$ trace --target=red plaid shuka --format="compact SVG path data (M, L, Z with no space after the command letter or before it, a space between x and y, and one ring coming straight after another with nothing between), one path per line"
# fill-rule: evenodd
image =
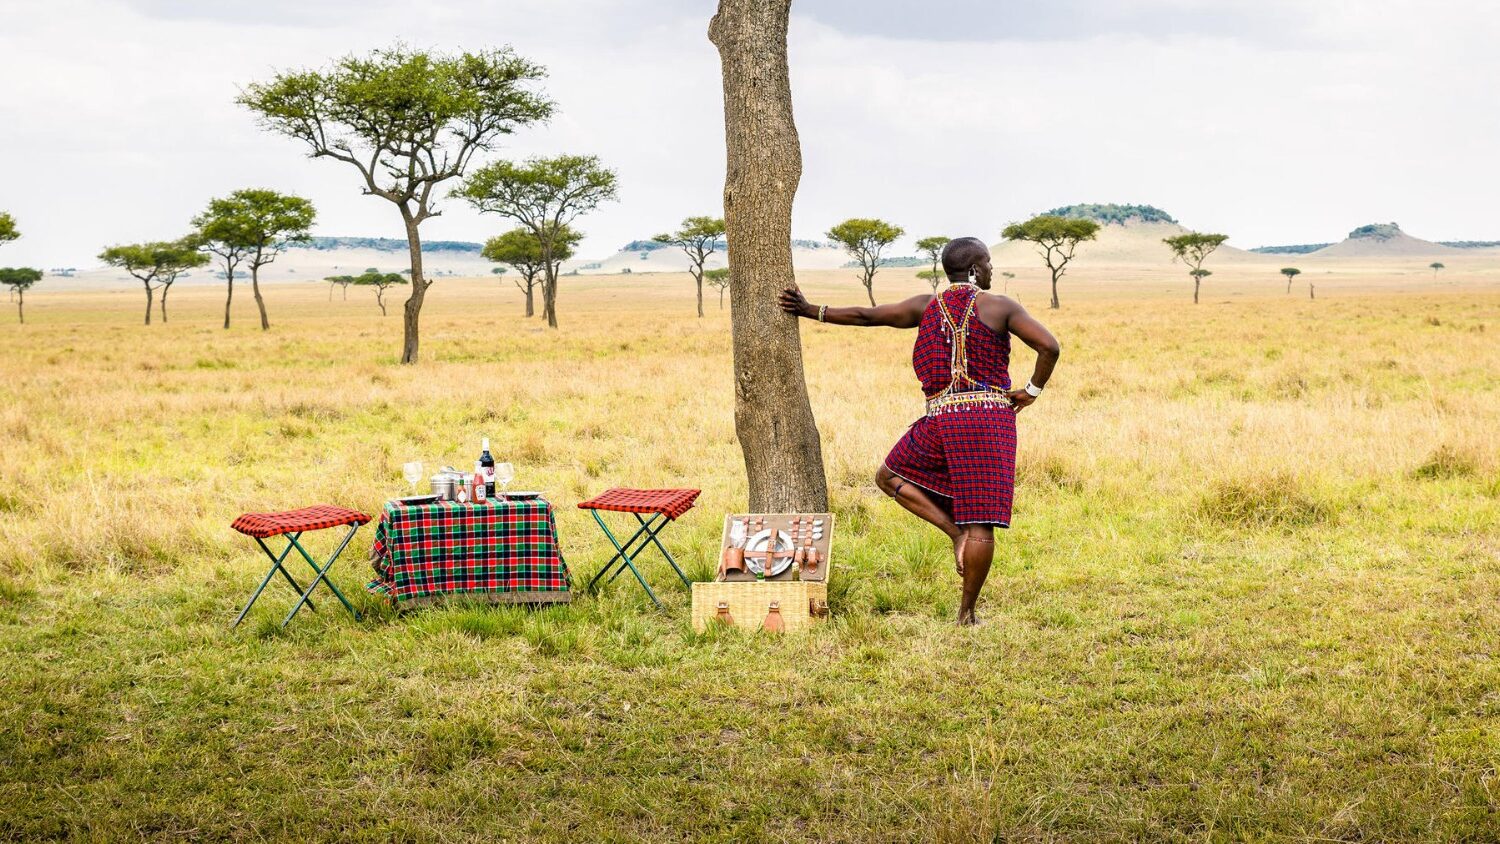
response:
M1014 411L999 395L995 400L956 405L918 419L895 445L885 460L886 467L899 477L951 501L952 516L958 524L979 523L1008 527L1011 515L1017 442ZM954 284L932 299L923 315L913 353L913 365L928 400L947 395L1004 391L1011 388L1008 372L1009 337L990 330L974 313L979 288L969 284Z
M644 489L612 488L589 500L578 504L579 509L585 509L640 513L661 513L671 520L675 520L692 508L701 491L696 489Z
M284 534L319 530L342 525L363 525L371 520L370 516L361 512L330 505L317 505L294 510L266 513L245 513L236 518L231 525L233 529L251 537L267 538Z
M377 577L367 588L399 602L450 594L568 591L571 579L558 545L552 508L544 499L530 499L464 504L443 502L412 506L388 504L377 527L371 557Z

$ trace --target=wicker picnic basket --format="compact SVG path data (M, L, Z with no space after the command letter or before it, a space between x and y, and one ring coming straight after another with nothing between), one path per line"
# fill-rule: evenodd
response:
M827 578L831 576L831 559L833 524L833 514L730 514L725 517L724 531L721 536L720 554L729 546L733 520L759 519L774 532L794 518L816 518L824 528L815 543L821 558L817 580L794 579L790 568L777 577L761 581L722 582L697 582L692 584L692 624L700 632L717 616L720 602L726 602L735 627L756 632L761 629L772 603L777 603L785 632L803 631L828 616Z

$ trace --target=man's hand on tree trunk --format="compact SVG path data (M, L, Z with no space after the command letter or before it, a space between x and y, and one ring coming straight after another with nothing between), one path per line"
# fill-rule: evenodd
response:
M809 303L799 289L794 286L783 289L778 298L778 303L784 311L795 316L810 318L816 314L816 308Z

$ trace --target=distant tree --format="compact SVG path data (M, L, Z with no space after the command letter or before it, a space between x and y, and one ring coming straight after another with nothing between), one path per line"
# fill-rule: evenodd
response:
M1286 291L1289 295L1294 277L1301 274L1301 270L1294 267L1281 268L1280 273L1286 277L1287 281L1287 287Z
M1438 272L1445 268L1445 265L1441 262L1436 262L1436 261L1428 265L1433 270L1434 278L1437 278Z
M290 244L309 242L309 231L317 216L311 202L303 198L263 189L241 189L226 197L211 200L207 209L192 220L206 249L219 257L224 264L228 288L225 311L224 328L229 328L235 266L247 260L251 271L253 295L259 311L262 330L269 330L269 322L263 297L258 285L258 270L273 262Z
M332 288L337 287L342 290L341 300L347 301L347 295L348 287L354 283L356 276L350 275L339 275L324 279L330 283L330 302L332 299Z
M545 75L542 67L515 55L509 48L451 56L397 46L362 56L347 56L326 70L287 71L276 75L270 82L249 85L237 101L259 115L264 127L305 143L312 157L327 157L355 166L363 180L365 193L385 199L397 207L404 225L412 271L412 292L405 306L402 364L418 361L420 312L429 283L423 272L419 225L439 213L433 205L435 187L466 172L475 154L491 148L501 136L551 115L553 103L524 87Z
M1051 309L1061 308L1057 289L1059 279L1064 275L1068 264L1073 258L1079 243L1096 239L1101 225L1093 219L1067 217L1043 213L1024 222L1009 224L1001 234L1005 239L1029 242L1040 248L1040 254L1051 274Z
M0 245L12 241L19 239L21 235L13 216L6 212L0 212Z
M935 295L940 284L946 277L944 273L938 270L922 270L916 274L918 278L928 283Z
M353 277L349 283L358 286L370 286L376 288L377 302L383 316L388 315L383 300L384 292L390 287L409 283L406 277L398 273L390 273L368 272L357 277Z
M725 291L733 284L729 267L723 267L705 271L704 276L707 283L719 291L719 310L723 309Z
M491 272L493 275L502 276L508 271L508 267L498 266L492 268Z
M835 225L825 235L840 245L859 263L861 270L861 280L866 290L872 307L877 305L873 294L873 279L880 264L880 255L882 250L905 233L902 228L882 220L870 218L852 218Z
M652 238L653 242L679 247L690 259L690 273L694 279L697 297L697 314L700 318L704 316L703 301L704 265L709 256L716 252L725 232L724 219L710 216L695 216L684 219L680 228L675 232L659 234Z
M525 317L534 316L534 292L537 285L545 281L545 268L541 241L527 228L519 227L489 240L484 246L481 254L488 260L506 264L515 269L520 277L512 280L525 295ZM563 231L553 238L554 273L559 265L573 256L575 247L582 238L582 233L565 226Z
M533 233L540 244L543 262L543 311L549 327L557 328L556 300L558 269L562 259L557 257L574 220L606 201L617 200L617 176L592 156L564 155L552 158L532 158L523 164L501 161L480 168L455 191L479 210L509 217Z
M1008 271L1002 271L1001 276L1006 280L1003 284L1002 292L1008 295L1008 285L1010 281L1015 279L1016 273Z
M0 268L0 284L6 285L14 295L17 302L19 323L24 324L24 292L42 279L43 273L35 268L22 268Z
M106 249L98 256L105 264L120 268L143 283L147 298L144 323L150 326L153 301L156 289L162 290L161 307L163 323L167 320L166 301L170 286L187 270L210 263L210 257L200 251L201 243L192 235L178 240L114 246Z
M1199 292L1201 281L1205 275L1199 272L1205 260L1221 245L1228 239L1228 235L1193 232L1188 232L1162 240L1172 251L1174 260L1181 260L1190 267L1190 274L1194 280L1194 304L1199 304Z
M932 236L922 238L916 241L917 250L928 260L931 266L930 271L935 275L939 274L940 270L939 266L943 249L951 238L944 236ZM940 281L918 273L919 277L928 280L935 293Z

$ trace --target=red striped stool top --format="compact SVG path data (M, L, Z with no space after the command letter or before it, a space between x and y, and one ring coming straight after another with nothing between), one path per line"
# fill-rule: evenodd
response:
M361 512L331 505L316 505L295 510L266 513L246 513L239 516L230 526L235 530L252 537L266 538L283 534L325 529L342 525L362 525L371 521L371 517Z
M673 521L692 508L701 491L696 489L646 489L612 488L589 500L578 504L579 509L586 509L638 513L660 513Z

